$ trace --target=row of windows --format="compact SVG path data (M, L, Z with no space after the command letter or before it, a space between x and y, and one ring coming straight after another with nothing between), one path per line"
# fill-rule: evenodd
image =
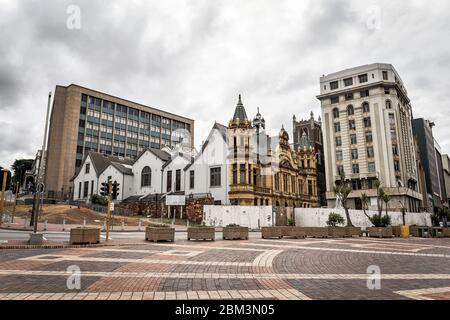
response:
M351 150L351 159L354 160L358 160L359 156L358 151L358 149L354 148L352 149ZM367 147L366 149L368 158L374 158L374 148L372 147ZM343 159L343 152L342 150L338 150L337 152L336 150L336 160L338 161L342 161Z
M358 80L360 84L367 83L368 81L368 74L366 73L367 74L362 74L357 76ZM346 78L343 80L345 88L353 85L354 84L354 80L351 76L350 78ZM339 89L339 82L337 81L333 81L329 83L330 87L331 90L335 90ZM388 81L388 72L386 71L382 71L382 76L384 81ZM372 78L374 79L376 75L372 74ZM325 91L326 90L326 86L324 86Z
M371 126L371 118L369 117L367 117L363 119L364 128L370 128ZM356 124L355 120L349 120L348 124L349 128L349 130L356 130ZM341 123L339 122L335 122L334 125L334 132L337 133L341 132Z
M346 112L348 116L352 116L355 114L354 107L353 105L349 105L346 110ZM370 107L369 103L365 102L362 105L363 113L369 113L370 111ZM338 119L340 116L340 112L338 108L334 108L332 112L333 113L333 117L334 119Z

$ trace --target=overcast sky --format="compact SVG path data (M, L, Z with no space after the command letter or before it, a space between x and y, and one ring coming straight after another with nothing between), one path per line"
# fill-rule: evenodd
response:
M56 85L77 84L195 119L195 143L198 147L216 121L225 124L231 119L240 92L249 117L253 117L259 106L269 129L277 133L283 124L291 134L293 113L298 119L309 117L310 111L320 114L320 102L315 98L319 91L319 76L347 68L377 62L392 63L400 74L411 97L415 117L425 117L436 122L434 132L445 153L450 152L450 1L400 0L376 1L347 0L299 1L223 0L124 1L0 0L0 165L11 165L15 158L33 158L42 141L48 91L54 91ZM81 11L77 20L77 6Z

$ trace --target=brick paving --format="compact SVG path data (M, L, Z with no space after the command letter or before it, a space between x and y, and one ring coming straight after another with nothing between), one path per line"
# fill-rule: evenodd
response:
M450 300L450 239L370 239L354 238L349 239L298 239L236 241L194 242L121 244L91 248L0 250L0 300L20 299L25 300L127 300L246 299L295 299L413 299ZM377 266L381 272L380 288L374 290L368 289L368 266ZM72 290L67 287L68 278L74 275L66 270L71 266L78 266L81 272L81 288Z

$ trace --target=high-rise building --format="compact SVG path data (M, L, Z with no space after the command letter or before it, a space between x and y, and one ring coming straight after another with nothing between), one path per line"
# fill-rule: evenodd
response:
M412 129L412 110L408 93L398 73L391 64L375 63L345 70L320 77L320 94L317 98L321 101L322 113L322 128L324 140L326 180L328 207L336 207L336 196L333 190L334 186L341 178L341 173L345 174L346 182L355 190L349 195L348 207L358 209L362 208L361 196L364 192L369 198L369 209L376 209L376 190L373 182L379 180L391 198L389 205L390 210L399 210L404 207L409 211L416 212L420 209L422 198L418 185L418 175L414 139Z
M309 119L301 119L299 122L294 114L293 119L293 130L294 150L298 151L304 148L306 144L308 148L312 146L316 150L317 164L317 188L319 200L319 205L324 207L327 206L326 195L325 163L324 158L322 127L322 123L320 115L316 121L312 111Z
M234 115L228 126L227 132L229 181L230 185L229 192L229 200L232 205L251 206L302 207L309 208L318 206L317 189L316 154L314 147L303 143L304 147L295 152L289 144L289 136L285 129L281 129L278 137L270 138L265 132L265 121L259 111L253 121L249 120L240 96Z
M424 170L427 194L429 207L427 211L433 212L443 207L447 200L445 188L445 180L444 176L442 158L439 144L438 144L433 135L433 128L436 123L422 118L413 119L413 128L417 141Z
M446 154L445 153L442 157L443 167L443 175L445 183L446 195L447 202L450 202L450 157Z
M166 146L173 146L185 139L190 139L190 145L194 143L194 120L160 110L73 84L66 87L62 86L56 87L50 121L45 183L47 195L51 197L61 198L72 192L71 179L89 152L94 151L123 158L135 158L144 148L153 148L160 149Z

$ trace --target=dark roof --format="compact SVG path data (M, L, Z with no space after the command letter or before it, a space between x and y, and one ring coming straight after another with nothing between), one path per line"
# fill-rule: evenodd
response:
M147 150L149 151L155 155L163 161L168 161L171 159L171 155L165 151L159 149L151 148L147 148L145 149L139 153L134 162L136 162Z
M134 161L133 159L127 158L123 158L119 157L91 151L88 155L91 159L94 167L98 176L110 165L114 163L117 165L133 165ZM125 167L122 168L126 169Z
M225 141L226 141L227 137L227 129L229 129L225 126L216 122L213 127L213 129L216 128L222 135Z
M131 168L126 167L122 164L114 162L111 162L111 166L112 165L123 174L128 175L133 175L132 170Z
M241 99L241 95L239 95L239 97L238 104L237 104L233 118L233 121L247 121L248 119L246 113L246 112Z
M185 153L179 152L178 154L174 155L174 157L167 161L162 167L163 169L165 168L176 159L177 156L184 158L190 162L192 162L192 160L193 156L190 155Z

